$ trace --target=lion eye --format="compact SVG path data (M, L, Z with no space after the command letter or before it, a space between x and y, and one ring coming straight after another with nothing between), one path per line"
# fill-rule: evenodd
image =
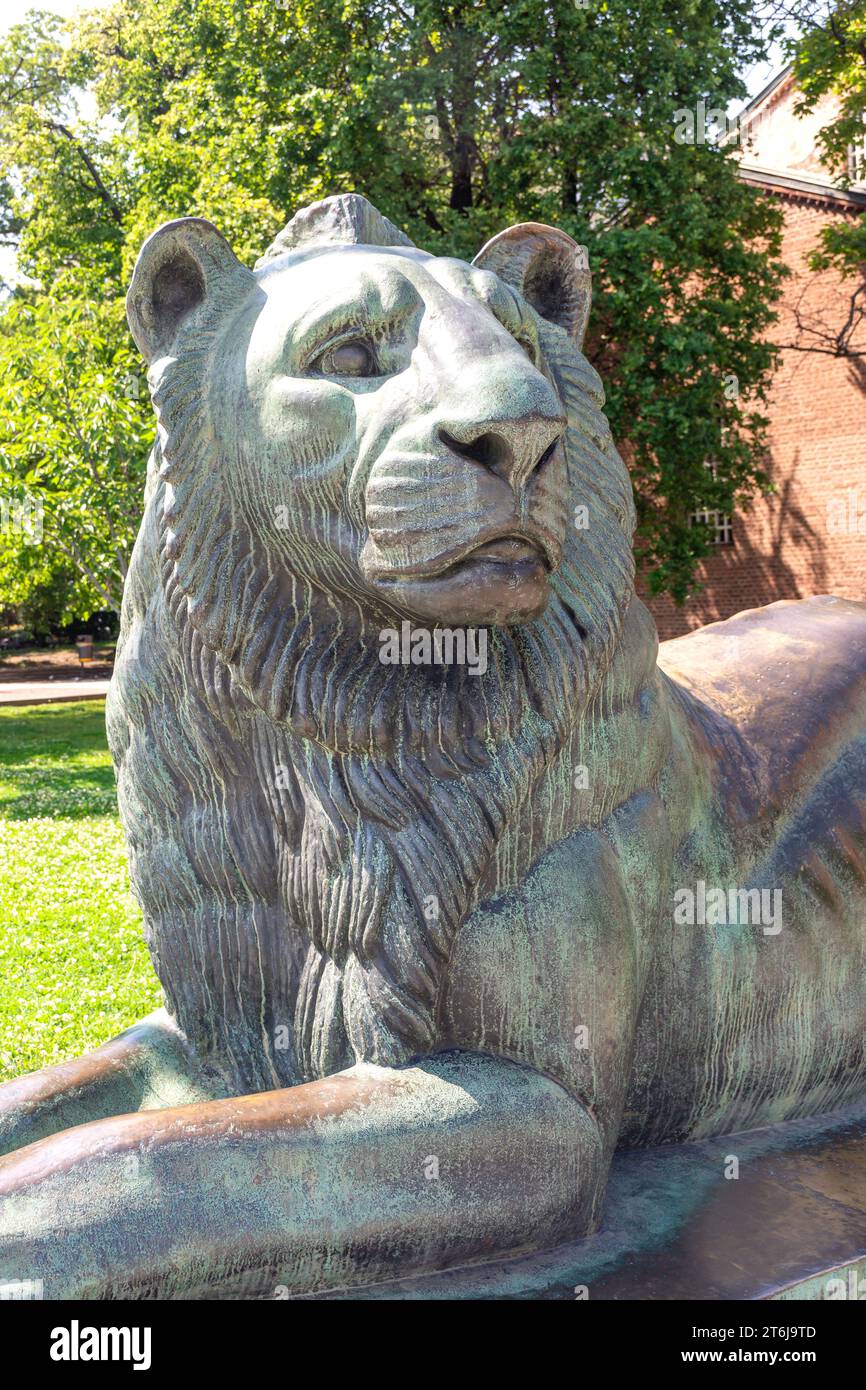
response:
M371 376L376 374L376 362L372 347L362 340L353 340L338 344L323 353L317 364L319 370L327 375L357 377Z

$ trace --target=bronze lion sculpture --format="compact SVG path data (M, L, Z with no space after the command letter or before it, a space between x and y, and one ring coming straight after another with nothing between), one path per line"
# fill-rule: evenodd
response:
M252 272L208 222L190 218L164 225L143 247L128 296L130 326L149 367L158 427L142 526L127 584L107 720L133 882L168 1008L92 1054L0 1088L0 1268L6 1278L43 1278L47 1297L261 1295L352 1286L553 1245L596 1229L614 1148L723 1134L834 1109L866 1090L866 606L829 598L772 605L659 647L653 623L634 593L632 489L603 414L601 382L579 350L591 300L586 254L561 232L529 222L494 237L471 264L425 255L359 195L343 195L299 212Z

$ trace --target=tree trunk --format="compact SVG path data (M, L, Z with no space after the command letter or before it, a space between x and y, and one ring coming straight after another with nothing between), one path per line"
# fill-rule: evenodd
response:
M452 164L452 181L450 199L450 207L455 210L464 211L473 206L473 191L472 182L474 141L466 131L458 132Z

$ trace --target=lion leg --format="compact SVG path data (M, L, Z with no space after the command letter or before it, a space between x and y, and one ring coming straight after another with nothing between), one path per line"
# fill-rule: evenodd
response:
M199 1069L188 1043L165 1011L158 1010L104 1045L72 1061L48 1067L0 1085L0 1155L7 1154L66 1129L114 1115L185 1104L223 1093Z
M605 1165L597 1129L587 1111L560 1086L533 1070L478 1054L449 1053L397 1070L362 1064L332 1077L284 1090L103 1120L40 1142L0 1161L0 1279L42 1279L47 1299L177 1297L222 1293L266 1297L373 1282L552 1245L585 1232L593 1221Z

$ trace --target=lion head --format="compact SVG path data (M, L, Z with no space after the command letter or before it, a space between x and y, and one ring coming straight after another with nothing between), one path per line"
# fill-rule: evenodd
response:
M305 753L292 752L295 821L277 850L291 862L279 873L292 921L304 923L316 957L299 986L307 1040L299 1043L299 1074L315 1074L352 1055L388 1061L429 1044L435 1028L436 995L455 929L471 907L503 826L568 736L609 666L633 585L631 488L605 422L600 381L579 350L591 297L586 253L561 231L528 222L498 235L469 263L425 254L357 194L328 199L296 215L253 271L243 267L211 223L194 218L169 223L150 238L139 256L127 302L132 332L148 363L159 428L152 499L166 609L183 641L195 644L194 670L215 718L240 709L266 740L302 739ZM486 670L445 662L382 663L382 633L407 624L434 632L480 630L488 637ZM434 930L423 907L429 882L445 904ZM288 814L267 792L275 822Z
M576 678L588 645L586 676L573 685L575 702L604 664L632 583L630 485L602 414L601 384L578 350L590 302L585 253L561 232L529 223L496 236L470 264L419 252L358 194L328 200L296 216L253 272L241 266L217 230L198 218L167 224L144 245L129 293L129 315L135 338L148 360L160 422L165 560L201 639L233 666L246 693L278 719L295 719L315 738L351 749L353 729L321 726L325 710L302 709L296 677L337 624L375 654L381 628L404 618L431 626L473 625L511 634L524 675L534 637L556 663L567 629Z

